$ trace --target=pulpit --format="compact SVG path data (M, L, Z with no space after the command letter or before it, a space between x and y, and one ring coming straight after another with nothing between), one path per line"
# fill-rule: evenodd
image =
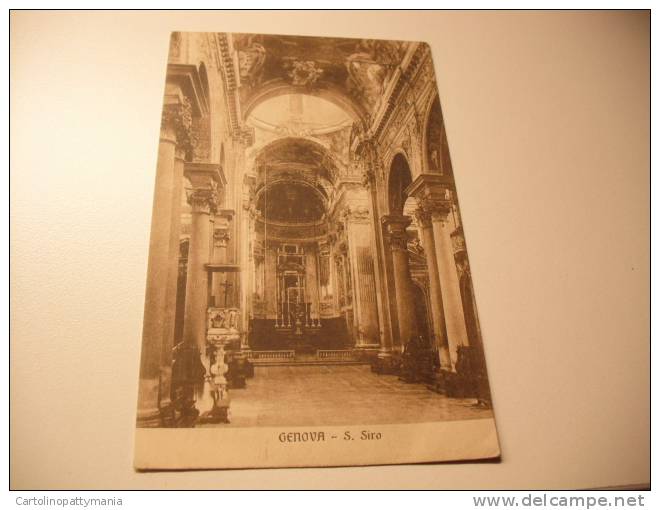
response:
M235 307L220 308L211 306L208 310L207 344L213 348L221 346L225 354L225 361L227 365L225 386L229 389L246 388L246 378L253 375L251 364L247 358L246 353L241 350L241 317L240 310Z
M204 389L199 401L200 413L199 423L229 423L229 409L228 380L226 376L229 370L227 351L237 344L240 346L240 312L238 308L232 307L224 308L210 307L207 311L206 355L201 357L206 371Z
M226 346L236 342L240 342L240 309L233 307L222 308L216 307L209 307L207 313L207 343L212 344L222 344Z

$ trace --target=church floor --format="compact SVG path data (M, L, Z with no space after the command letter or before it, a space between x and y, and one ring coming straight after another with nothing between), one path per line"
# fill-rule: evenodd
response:
M255 366L255 377L247 380L247 388L231 390L231 424L222 426L258 426L347 425L405 423L475 419L491 417L493 411L475 407L475 399L453 399L429 390L423 384L409 384L401 381L395 376L374 374L367 365L294 366Z

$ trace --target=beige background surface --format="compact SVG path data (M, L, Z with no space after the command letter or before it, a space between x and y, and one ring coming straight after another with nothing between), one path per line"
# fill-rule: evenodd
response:
M605 486L649 482L649 18L645 13L385 12L44 13L18 12L11 17L11 483L14 488L181 488L350 487L527 488ZM327 469L246 470L137 474L131 468L139 351L151 206L168 38L170 30L256 32L424 40L432 47L466 232L502 448L502 463Z

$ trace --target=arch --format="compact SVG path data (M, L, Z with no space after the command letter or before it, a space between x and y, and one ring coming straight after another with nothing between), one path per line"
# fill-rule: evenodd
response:
M257 155L263 150L281 140L288 139L296 139L305 140L318 145L326 150L329 156L332 156L330 149L327 143L320 139L312 135L300 135L280 134L278 137L273 139L262 142L260 145L255 144L253 147L254 151Z
M299 180L295 180L280 178L279 179L275 179L261 186L256 190L254 198L255 203L259 203L261 196L268 190L276 186L280 186L287 183L294 183L309 188L326 207L328 198L324 189L315 186L308 182L301 179Z
M327 146L317 139L313 137L301 136L283 136L267 142L258 148L255 159L258 159L262 153L274 149L279 145L286 145L287 143L298 142L304 143L306 142L317 147L319 150L323 151L328 158L334 161L335 159Z
M327 212L327 202L315 187L303 182L297 181L282 180L275 183L270 183L256 196L256 209L262 213L264 221L272 221L283 224L314 224L322 220ZM271 189L275 198L268 201Z
M306 145L315 149L322 154L321 163L328 161L331 165L319 165L327 171L327 175L320 174L320 176L326 178L331 184L335 181L337 174L340 169L340 164L327 147L318 141L305 137L300 137L286 136L274 140L267 143L260 148L255 157L255 161L257 168L257 175L259 171L259 163L267 154L291 144L297 144Z
M412 174L407 160L403 152L397 152L394 156L391 162L387 186L388 196L387 194L389 213L393 215L403 215L403 210L407 197L405 190L412 182Z
M325 83L323 88L319 88L309 89L287 83L282 80L273 80L264 84L246 100L243 106L243 120L247 119L254 108L263 102L271 98L287 94L302 94L320 97L329 101L341 108L354 120L362 120L367 118L367 113L361 105L345 94L341 88Z

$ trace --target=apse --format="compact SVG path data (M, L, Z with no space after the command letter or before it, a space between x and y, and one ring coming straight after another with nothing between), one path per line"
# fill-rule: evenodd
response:
M308 185L295 182L282 181L266 187L257 202L257 207L266 221L292 224L299 223L308 223L320 221L324 215L325 207L319 192Z

